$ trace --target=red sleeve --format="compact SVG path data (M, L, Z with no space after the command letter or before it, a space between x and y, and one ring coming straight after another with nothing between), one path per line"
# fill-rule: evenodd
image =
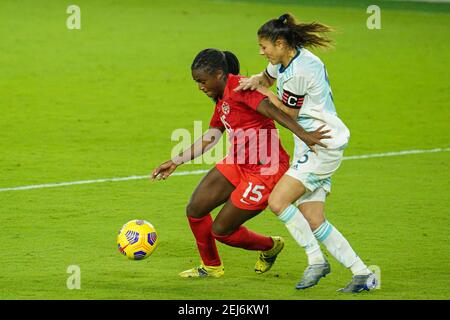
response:
M231 84L230 88L232 93L232 98L236 101L240 102L246 105L252 109L256 111L257 108L261 102L263 100L268 97L257 91L247 90L245 91L241 90L237 92L232 91L233 89L239 85L239 79L240 78L236 77L231 81L230 86Z
M217 128L224 128L223 122L221 120L217 112L217 106L214 110L214 112L210 121L210 127Z

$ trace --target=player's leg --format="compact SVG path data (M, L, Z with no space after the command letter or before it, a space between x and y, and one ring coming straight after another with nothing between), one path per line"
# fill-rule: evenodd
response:
M189 217L197 218L201 218L209 214L212 210L226 202L235 188L235 187L215 166L202 178L192 195L186 208L186 212Z
M325 202L321 201L304 201L306 202L301 202L298 206L299 209L303 214L305 218L308 222L313 232L319 228L325 221L324 210Z
M273 244L270 237L263 237L259 240L257 233L255 238L243 236L240 242L237 237L235 242L235 237L232 236L241 229L243 230L247 228L242 226L246 221L258 215L261 211L260 209L254 210L247 210L236 207L230 198L217 215L213 223L212 230L214 235L218 240L231 246L238 247L249 250L266 250L271 248Z
M304 272L302 279L296 287L298 289L304 289L316 285L321 278L326 276L330 271L330 265L326 260L308 222L299 208L293 203L310 191L318 188L329 176L325 174L316 175L315 172L328 172L330 175L339 165L340 159L337 154L334 161L324 161L325 154L323 149L318 149L318 153L312 153L301 141L296 141L295 155L291 167L280 180L274 189L269 200L269 206L271 209L285 225L298 244L304 248L308 258L308 266ZM326 168L323 167L325 162Z
M300 203L299 208L309 223L313 231L316 238L325 246L332 256L344 266L352 271L354 277L347 287L341 290L344 292L357 292L370 289L370 281L372 281L372 276L371 272L352 248L344 236L330 223L325 219L324 208L326 193L323 188L319 188L315 192L308 196L309 198Z
M224 206L215 219L213 227L213 232L218 240L229 245L249 250L255 250L259 251L259 258L255 266L256 273L264 273L270 269L284 246L284 241L280 236L268 237L253 232L242 226L245 222L258 214L267 207L270 193L278 180L278 176L262 176L258 174L245 172L241 171L240 182L232 193L229 200ZM286 168L276 175L282 175Z
M213 221L210 212L215 208L219 206L225 202L235 188L233 184L214 166L204 177L194 191L186 208L186 212L190 227L194 235L202 261L202 266L184 271L179 275L182 277L219 276L223 275L223 269L214 238L211 233Z
M354 275L366 275L371 272L354 251L346 239L329 221L325 219L324 212L324 202L314 201L310 202L304 202L299 205L301 211L310 224L315 236L327 249L333 257L345 267L350 269Z
M301 181L287 174L285 174L279 181L270 195L269 200L269 207L285 225L298 244L304 248L308 258L308 264L311 265L321 264L325 263L325 259L321 251L320 246L315 237L307 221L301 212L293 203L305 193L306 189Z
M233 204L233 197L224 206L215 219L213 226L213 234L216 239L221 242L228 245L248 250L259 251L261 257L255 267L256 273L263 273L268 271L273 265L278 255L284 247L284 241L281 237L275 236L265 236L252 231L242 225L247 221L256 216L262 211L261 209L251 210L243 209L238 207Z
M248 250L256 250L265 251L269 250L273 247L274 243L271 237L261 235L250 230L242 225L248 220L254 217L260 213L262 209L248 210L236 207L230 198L220 211L213 223L212 232L215 238L219 241L230 246L236 247Z

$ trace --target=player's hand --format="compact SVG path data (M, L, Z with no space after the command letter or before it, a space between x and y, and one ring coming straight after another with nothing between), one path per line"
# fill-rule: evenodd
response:
M259 78L256 76L252 76L249 78L241 78L239 81L239 86L238 86L233 90L236 92L242 90L253 90L251 91L258 89L260 86Z
M163 163L158 167L154 169L150 177L151 180L164 180L168 178L176 169L179 166L171 160L170 160Z
M322 125L322 126L311 132L306 132L301 138L302 140L311 150L312 151L317 154L317 151L315 145L322 146L320 147L328 148L325 144L320 141L323 139L329 139L332 137L326 134L332 130L322 130L325 126L326 125Z

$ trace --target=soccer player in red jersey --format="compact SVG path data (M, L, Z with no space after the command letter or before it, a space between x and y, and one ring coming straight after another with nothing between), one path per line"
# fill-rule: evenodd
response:
M178 166L203 154L215 145L226 129L232 145L229 154L205 175L195 190L186 208L188 221L195 238L202 262L200 266L181 272L180 277L221 277L225 272L216 247L215 239L230 246L259 251L259 258L255 266L255 272L264 273L270 269L284 245L283 238L275 236L271 237L258 234L241 225L266 208L271 190L289 167L289 156L281 145L273 120L291 131L310 146L318 145L325 146L320 140L329 138L327 131L320 128L312 132L307 132L288 115L270 103L266 96L256 91L233 91L239 84L239 62L235 55L230 52L213 49L205 49L196 56L191 67L193 80L197 82L199 89L215 101L215 107L208 131L188 149L172 159L163 163L152 172L151 179L166 179ZM224 203L224 205L213 222L210 212Z

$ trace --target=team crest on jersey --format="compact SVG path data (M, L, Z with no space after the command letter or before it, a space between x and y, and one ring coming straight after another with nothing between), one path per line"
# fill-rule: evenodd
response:
M222 112L226 115L228 115L230 111L230 107L225 101L222 105Z
M287 90L283 90L282 100L283 104L290 108L296 109L300 109L302 107L304 100L305 95L298 95L288 91Z

